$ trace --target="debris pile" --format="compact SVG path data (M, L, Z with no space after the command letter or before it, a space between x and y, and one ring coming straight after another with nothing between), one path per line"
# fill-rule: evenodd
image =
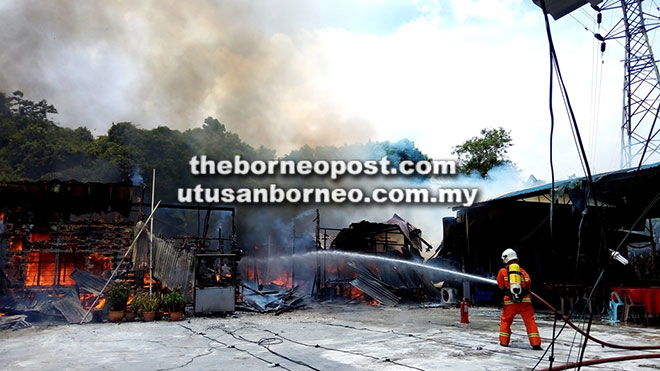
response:
M71 323L80 323L86 311L82 305L76 290L68 288L60 288L49 290L25 290L25 292L14 292L4 297L6 302L2 309L10 313L20 313L27 318L28 315L35 319L45 319L57 321L65 321ZM88 317L85 322L90 322L92 317Z
M28 315L12 315L10 316L0 316L0 330L16 330L26 328L33 326L26 320Z
M365 266L358 262L348 262L347 264L357 272L358 276L349 283L354 287L368 295L382 305L387 305L392 306L398 304L401 299L392 293L387 287L387 283L381 280Z
M278 315L285 312L303 307L306 305L305 299L307 295L300 295L298 292L299 285L287 290L283 290L279 287L272 285L267 289L262 291L253 288L246 285L242 285L245 289L242 303L237 303L237 309L262 313L274 313Z

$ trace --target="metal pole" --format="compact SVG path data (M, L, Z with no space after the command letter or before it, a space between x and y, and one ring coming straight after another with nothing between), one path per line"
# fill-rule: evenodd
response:
M152 297L152 288L153 266L153 236L154 232L153 225L153 218L151 218L150 225L150 241L149 264L149 293ZM154 209L155 187L155 167L152 172L152 183L151 206L151 213L153 216Z
M652 271L655 272L656 270L656 246L654 234L653 227L652 219L650 218L648 219L649 223L649 227L650 241L652 249L651 262Z
M294 257L290 260L292 260L291 271L291 287L293 290L295 278L295 258L296 248L295 241L296 237L295 226L295 219L296 218L292 219L292 254Z
M317 271L316 275L317 281L317 294L320 300L325 300L325 265L325 261L322 261L320 256L317 256ZM320 230L320 213L319 209L315 209L316 215L314 220L315 224L315 228L316 250L317 252L321 251ZM323 271L322 273L321 266L323 262ZM324 241L324 248L325 246L325 239Z
M218 229L218 249L220 253L224 253L224 244L222 240L222 229L220 226Z
M270 282L272 279L270 267L271 265L271 260L270 262L271 256L271 236L269 233L268 240L268 247L267 251L266 270L265 278L267 282Z

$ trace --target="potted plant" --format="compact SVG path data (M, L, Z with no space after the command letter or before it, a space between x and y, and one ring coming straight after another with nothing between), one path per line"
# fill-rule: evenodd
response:
M131 304L131 310L136 313L136 317L138 315L142 315L144 311L143 304L145 298L147 294L141 291L138 291L135 296Z
M140 310L139 295L135 290L131 290L129 297L129 300L132 295L132 300L130 303L130 310L125 311L125 314L124 314L126 321L134 321L136 317L139 310Z
M111 290L108 295L108 299L110 303L110 309L108 319L112 322L120 322L124 316L124 312L126 308L127 302L129 295L129 290L126 286L121 283L114 286Z
M181 288L179 287L172 291L163 298L163 305L169 313L169 317L171 321L177 321L181 320L182 316L182 312L184 304L184 300L181 292Z
M142 299L140 299L140 305L142 310L142 314L145 322L154 321L156 313L158 309L160 304L160 300L156 295L152 296L144 295Z

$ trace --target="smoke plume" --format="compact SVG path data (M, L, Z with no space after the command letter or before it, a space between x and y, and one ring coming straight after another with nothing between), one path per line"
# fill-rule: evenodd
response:
M332 100L322 79L326 52L316 46L317 35L312 32L296 32L294 24L316 14L312 6L297 4L296 9L306 14L290 14L285 3L252 7L239 1L141 1L86 2L62 1L6 1L0 3L0 42L4 46L0 58L0 91L22 90L30 100L45 97L59 109L59 116L55 118L66 126L88 126L95 135L103 135L111 122L131 121L144 127L163 125L179 129L199 127L205 117L214 115L253 146L263 145L283 153L303 145L335 145L369 139L373 128L363 119L349 113Z

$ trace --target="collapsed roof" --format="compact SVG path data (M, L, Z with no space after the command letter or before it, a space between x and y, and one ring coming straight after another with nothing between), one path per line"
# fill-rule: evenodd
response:
M356 251L363 252L382 253L392 251L396 251L407 257L413 256L422 257L422 251L428 252L432 249L431 245L421 237L422 231L405 220L395 213L390 219L384 222L374 222L363 220L359 222L350 224L349 228L341 230L332 243L332 248L347 251Z

